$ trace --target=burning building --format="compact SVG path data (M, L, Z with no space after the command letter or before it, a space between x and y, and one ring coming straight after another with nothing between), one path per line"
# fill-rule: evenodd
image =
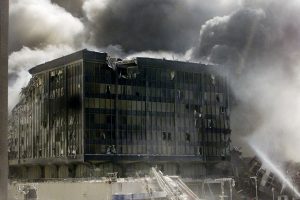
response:
M220 161L230 159L230 138L228 89L222 67L193 63L139 57L131 60L124 60L111 58L105 53L83 50L37 66L29 70L32 75L30 82L21 92L21 99L12 111L10 126L9 151L9 161L11 176L23 178L56 178L102 176L109 172L117 171L120 176L128 176L156 165L168 174L179 174L184 177L199 177L207 174L209 166Z

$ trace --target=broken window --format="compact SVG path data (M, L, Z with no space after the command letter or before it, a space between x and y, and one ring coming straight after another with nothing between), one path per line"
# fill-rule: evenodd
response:
M114 124L115 122L115 116L109 115L107 115L106 118L106 123L109 124Z
M122 116L121 119L121 123L122 125L126 125L127 123L127 117L126 116Z
M106 87L106 94L111 94L110 87L108 84Z
M168 140L171 141L172 140L170 131L168 134Z
M186 142L190 142L191 138L190 134L189 133L185 133L185 140Z
M211 82L214 86L215 84L215 77L212 73L210 77L211 78Z
M175 76L175 71L171 71L169 74L170 76L170 80L174 80Z
M209 128L213 128L214 124L212 119L208 119L208 126Z
M125 95L126 95L126 86L121 86L122 90L122 94Z
M167 133L166 132L162 132L162 138L163 140L167 140Z
M105 140L106 138L106 134L105 133L101 133L101 138L100 136L101 140Z
M115 145L112 145L111 148L111 153L116 154L117 152L116 147L115 149Z
M189 109L189 104L186 104L185 107L188 111Z
M198 152L197 150L198 155L203 155L203 151L202 147L198 147Z
M177 99L180 100L181 98L181 91L179 90L177 90Z
M216 102L219 103L220 103L220 97L217 93L216 95Z
M220 106L220 113L224 114L226 112L226 108L222 106L221 108Z

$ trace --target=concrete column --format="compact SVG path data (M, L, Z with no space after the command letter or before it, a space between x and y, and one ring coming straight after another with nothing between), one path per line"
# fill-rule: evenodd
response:
M76 178L80 178L89 177L91 176L90 171L90 169L88 165L84 164L78 164L76 167Z
M54 165L48 165L44 167L45 173L45 178L48 179L53 178L57 178L58 176L57 167Z
M61 165L60 167L59 165L58 172L58 177L61 178L68 178L69 176L69 169L67 165Z
M8 33L7 35L8 29L8 0L1 0L0 3L0 159L0 199L7 200L7 188L8 168L8 164L7 141L7 125L8 121L7 118L8 114L7 109L8 105L7 96L8 82L7 84L8 76L8 54L7 49Z
M28 177L28 171L27 167L23 166L19 167L18 166L19 173L20 173L18 178L20 178L27 179Z
M32 166L28 167L28 178L31 179L40 179L42 176L42 170L40 166Z

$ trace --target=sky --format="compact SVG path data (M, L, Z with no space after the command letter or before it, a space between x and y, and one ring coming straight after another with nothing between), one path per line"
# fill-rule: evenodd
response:
M16 0L10 0L9 57L9 110L17 103L21 88L26 86L30 78L27 70L36 65L73 52L85 48L98 51L107 52L112 55L123 58L141 56L182 60L186 61L212 63L224 65L228 71L232 94L231 117L232 139L233 145L240 146L245 155L251 155L251 149L248 143L253 143L268 155L279 161L293 160L300 161L299 149L300 129L300 73L299 69L300 41L300 0L277 1L273 0L168 0Z

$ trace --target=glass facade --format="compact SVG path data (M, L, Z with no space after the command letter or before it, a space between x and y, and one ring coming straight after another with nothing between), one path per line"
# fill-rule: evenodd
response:
M226 80L220 76L214 75L206 71L195 72L176 69L171 66L160 67L166 61L160 60L161 64L156 66L154 61L153 65L134 64L127 66L120 64L115 71L104 63L85 63L85 154L87 160L101 160L118 154L118 159L138 159L144 156L148 158L172 160L178 156L200 160L220 160L229 156L230 138L230 132L228 111L228 98Z
M36 74L34 74L27 87L22 89L20 102L12 111L12 120L10 135L10 160L14 160L19 159L19 163L30 163L35 162L32 160L57 158L62 160L65 159L75 159L83 155L82 126L82 114L81 110L82 98L82 61L78 61L64 66L59 66L54 69L49 70Z
M61 58L33 69L33 76L27 87L22 90L22 99L13 111L10 129L10 162L17 161L23 163L39 162L43 159L53 158L54 163L59 160L78 161L101 161L109 159L128 160L151 159L149 160L167 161L186 158L195 161L215 161L230 157L230 132L228 110L228 90L225 79L209 69L216 68L197 64L144 58L140 58L130 61L116 61L113 67L108 62L106 54L84 51L82 56L77 57L73 55Z

